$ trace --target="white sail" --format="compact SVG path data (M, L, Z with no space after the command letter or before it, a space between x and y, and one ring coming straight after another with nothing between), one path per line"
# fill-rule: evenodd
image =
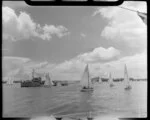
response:
M54 84L51 78L50 77L49 73L48 75L48 79L50 80L50 84L51 86L54 85Z
M9 76L8 79L7 84L11 84L11 80Z
M48 72L47 74L46 72L45 76L46 80L45 78L45 85L48 86L52 86L53 84L53 82L52 82L50 77Z
M113 80L110 72L109 77L109 81L111 85L113 82Z
M102 78L100 76L99 78L99 83L101 83L102 82Z
M9 77L7 82L10 86L11 85L13 84L13 80L12 77Z
M113 87L114 86L113 81L113 79L110 72L109 79L110 87Z
M89 72L88 65L86 65L83 75L81 81L81 86L88 88L92 86L92 84L89 76Z
M126 86L129 86L129 79L127 69L127 68L125 64L124 73L124 81Z

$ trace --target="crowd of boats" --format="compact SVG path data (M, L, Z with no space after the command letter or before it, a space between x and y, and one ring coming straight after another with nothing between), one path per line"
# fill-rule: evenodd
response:
M127 89L131 89L130 81L134 81L135 79L131 78L130 79L127 72L127 68L125 64L124 71L124 78L119 78L113 79L111 73L109 74L109 78L103 78L99 76L100 77L91 78L89 74L89 69L88 64L87 64L84 70L84 72L82 78L79 82L82 87L81 91L93 91L93 84L96 82L100 83L103 82L108 82L110 83L110 87L113 87L114 86L113 82L117 82L122 81L126 82L126 87ZM17 80L19 81L11 80L12 79L5 81L2 82L5 84L7 84L11 85L17 83L19 83L21 87L49 87L61 85L62 86L67 86L67 85L72 83L68 81L60 81L54 80L52 81L50 77L50 74L48 73L44 73L45 78L43 79L40 77L35 77L35 71L33 68L32 73L32 79L28 80ZM74 81L76 82L71 82L74 83L79 81ZM137 81L139 81L139 80L135 80ZM145 80L147 79L142 79Z
M42 77L35 77L34 73L35 75L35 71L33 68L32 75L32 79L28 80L19 80L9 79L2 82L5 84L12 85L18 83L19 83L21 87L46 87L57 86L59 84L63 86L69 85L68 84L68 82L66 81L52 81L50 77L49 73L44 73L44 77L42 80Z
M97 83L108 82L109 86L110 88L111 86L111 88L115 86L114 82L114 78L113 80L111 73L109 74L109 78L96 77L96 78L91 79L90 75L89 70L88 64L87 64L84 70L83 75L80 81L79 80L81 87L80 92L93 92L94 90L94 85L95 81ZM33 68L32 75L32 79L30 80L20 81L21 87L48 87L57 86L59 84L62 86L67 86L68 84L68 82L66 81L52 81L50 77L50 74L49 73L45 73L45 80L42 80L41 77L35 77L34 74L35 72ZM123 80L121 79L125 84L124 89L128 91L132 89L132 87L130 83L131 79L129 79L129 78L126 65L124 67L124 76ZM62 116L58 117L59 116L53 117L55 116L50 116L54 119L52 120L62 120ZM93 120L93 118L92 117L88 117L87 120ZM116 80L117 82L120 80ZM76 80L75 82L77 82Z

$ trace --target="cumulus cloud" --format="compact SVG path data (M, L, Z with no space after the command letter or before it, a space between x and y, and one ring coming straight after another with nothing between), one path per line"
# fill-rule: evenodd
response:
M80 80L84 71L85 65L86 67L86 62L83 62L80 58L79 60L78 56L72 59L58 64L54 64L46 62L37 62L23 58L18 58L8 57L8 61L7 58L7 56L3 62L3 75L5 72L5 76L13 76L17 78L22 78L27 79L31 78L32 67L33 68L38 68L34 70L36 71L36 74L34 75L43 77L45 72L49 72L53 80ZM108 77L108 75L111 71L112 75L112 77L124 77L124 65L126 64L127 66L129 77L140 78L146 78L147 76L147 54L145 50L144 52L130 56L126 56L112 61L108 61L104 63L103 62L99 62L89 63L89 66L90 78L99 76L104 77ZM15 62L10 62L10 61L14 61Z
M72 59L67 61L66 61L56 65L52 71L51 72L53 76L53 78L61 80L79 80L81 76L81 74L84 68L85 64L85 63L75 58Z
M114 61L109 62L107 63L101 64L101 69L103 69L103 71L111 72L112 73L114 77L123 77L124 71L124 66L126 63L128 71L130 77L139 77L137 78L144 77L142 78L147 77L147 53L145 52L142 53L136 54L132 56L126 56L121 58L121 59Z
M143 22L136 12L134 12L117 7L100 7L96 9L96 10L93 14L93 16L98 15L100 14L108 23L106 27L102 30L101 36L108 40L112 40L115 42L121 42L126 43L126 45L130 48L131 47L142 51L142 53L138 53L134 55L130 56L125 56L116 60L106 62L102 64L96 63L93 65L97 66L101 65L100 69L107 73L112 72L113 77L123 77L124 71L124 64L126 64L128 69L129 76L138 77L138 78L143 77L147 77L147 53L145 49L147 45L147 27ZM137 10L141 12L145 12L146 14L147 9L146 2L125 2L120 6L134 10ZM93 68L93 72L94 74L97 70Z
M18 8L23 8L30 7L30 5L26 4L25 1L4 1L2 2L3 6L7 6L13 8L13 9Z
M17 57L7 56L3 56L2 59L2 72L3 76L7 76L17 73L18 69L19 68L23 65L31 61L30 60L29 58Z
M29 62L31 60L28 58L19 57L9 56L3 56L2 58L3 62L5 62L18 63L19 64L20 62L20 64Z
M57 79L75 80L79 80L81 77L84 70L85 65L88 63L90 64L89 67L91 72L92 77L94 73L94 75L95 77L95 73L97 74L97 72L94 72L96 73L93 72L96 66L93 69L93 65L91 65L91 64L100 63L102 62L100 61L111 60L116 57L120 55L120 51L112 47L111 47L107 49L106 49L102 47L98 47L100 48L96 48L91 52L82 54L77 56L70 60L62 62L62 63L56 65L54 69L51 72L54 78ZM102 75L103 73L104 75L103 71L100 71Z
M46 72L49 72L54 65L49 63L50 62L44 61L46 62L37 62L32 60L28 58L19 57L7 56L3 56L3 60L2 61L3 65L2 69L3 67L3 77L9 77L22 78L22 79L24 78L31 77L32 70L35 69L35 70L37 74L34 75L38 76L43 75L45 71Z
M110 60L114 58L119 56L120 55L120 51L112 47L106 48L108 49L101 47L97 48L96 48L91 52L85 53L78 56L79 59L84 61L87 62L101 62L105 60Z
M64 36L69 34L70 33L66 31L68 31L66 27L65 29L65 27L61 25L56 27L53 25L46 25L43 27L44 33L56 34L59 38L60 38Z
M30 69L34 69L32 68L36 69L40 69L46 67L49 63L47 61L38 63L32 61L32 63L28 64L28 66Z
M59 64L53 64L46 62L48 61L42 62L37 62L23 58L21 60L21 58L19 59L19 57L15 59L13 58L15 57L8 57L5 61L6 64L5 65L7 64L6 60L9 62L7 59L14 59L14 61L17 59L18 59L22 61L24 60L24 62L24 64L20 64L20 67L17 63L17 61L15 64L10 62L9 65L10 67L11 65L11 67L15 65L17 66L13 68L8 72L9 74L7 75L17 74L15 75L22 74L31 74L33 68L35 69L37 73L36 75L38 76L42 76L44 72L50 72L53 79L57 79L64 80L64 79L69 80L78 80L81 78L84 68L87 62L88 63L92 63L92 64L101 62L101 60L111 60L115 57L119 56L120 54L119 50L115 49L116 48L111 47L107 49L106 49L102 47L98 47L100 48L95 48L92 52L86 53L79 55L72 59L61 63ZM90 64L89 68L90 66L91 75L97 73L91 72L95 70L95 67L92 67ZM103 73L103 71L99 71L101 72L102 75ZM23 63L23 62L21 62L19 63Z
M44 40L50 40L52 37L52 35L55 35L60 38L64 36L69 34L68 29L61 25L57 26L53 25L49 25L45 24L46 25L42 26L39 24L34 22L34 21L28 13L20 11L19 15L17 15L13 9L9 7L2 7L2 11L3 27L3 38L6 39L11 39L13 41L21 40L25 39L29 39L31 37L37 37Z
M94 77L99 76L104 77L108 77L108 76L110 72L112 73L112 77L124 77L124 65L126 64L127 66L129 77L140 78L146 78L147 76L147 54L145 50L144 52L137 54L136 54L132 56L126 56L116 60L105 62L106 63L100 62L90 63L89 65L90 77ZM86 63L81 60L77 57L76 57L72 59L59 64L60 65L56 65L55 69L53 69L52 73L54 78L60 79L73 80L80 80L82 76L84 69L86 65Z
M98 14L99 14L105 19L108 21L108 25L104 28L101 34L103 37L109 40L114 40L112 41L119 42L124 41L130 47L137 47L141 49L143 49L146 47L147 41L147 27L143 22L136 12L134 12L117 7L99 7L101 8L97 8L93 15L94 16ZM122 5L122 6L130 9L137 10L142 12L146 12L146 2L124 2Z

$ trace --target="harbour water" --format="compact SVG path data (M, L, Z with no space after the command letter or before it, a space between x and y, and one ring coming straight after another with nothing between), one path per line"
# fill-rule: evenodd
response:
M124 117L128 118L129 117L147 117L147 82L145 81L133 81L135 82L131 82L132 88L131 90L127 91L125 91L123 82L114 82L115 86L114 87L110 87L108 82L99 83L95 83L93 93L88 93L80 92L80 86L78 83L74 84L71 84L67 86L58 86L50 88L45 88L41 87L37 88L20 88L19 86L7 85L3 84L3 117L28 117L48 115L64 115L76 113L76 117L77 116L85 116L87 112L91 111L93 116L107 116Z

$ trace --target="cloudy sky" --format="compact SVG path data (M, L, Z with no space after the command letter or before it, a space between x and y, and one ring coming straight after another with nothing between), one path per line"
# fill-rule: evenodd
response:
M52 79L79 80L81 77L86 64L89 63L90 72L91 76L100 76L98 75L107 76L111 72L113 77L123 77L124 73L124 65L127 65L129 76L137 78L141 77L143 78L147 77L147 27L136 13L117 7L81 7L73 6L69 7L39 6L30 6L23 2L13 2L5 1L2 6L3 38L3 76L9 76L22 73L23 72L30 73L31 69L34 68L40 73L46 71L50 72ZM124 2L121 6L129 8L143 12L147 12L147 7L145 2Z

